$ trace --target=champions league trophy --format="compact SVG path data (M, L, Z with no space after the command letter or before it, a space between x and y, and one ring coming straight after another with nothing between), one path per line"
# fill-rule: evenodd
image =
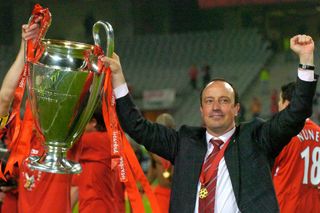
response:
M81 165L66 159L66 151L71 147L82 134L87 123L90 119L97 105L106 75L98 70L98 56L94 52L95 46L76 42L59 40L46 39L42 39L38 48L42 48L38 61L34 63L30 62L30 74L28 78L28 89L32 112L34 117L36 126L45 139L46 153L41 157L31 155L28 159L28 165L30 168L46 172L64 174L70 174L81 173ZM112 26L108 22L97 21L93 27L93 36L95 45L100 46L101 44L99 33L101 27L105 28L107 40L106 42L107 46L105 53L109 56L113 54L114 39Z

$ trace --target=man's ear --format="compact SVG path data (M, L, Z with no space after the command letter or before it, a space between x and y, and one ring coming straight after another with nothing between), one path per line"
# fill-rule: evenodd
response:
M238 116L240 109L240 105L238 102L235 106L235 116Z
M200 108L201 117L203 117L203 110L201 105Z

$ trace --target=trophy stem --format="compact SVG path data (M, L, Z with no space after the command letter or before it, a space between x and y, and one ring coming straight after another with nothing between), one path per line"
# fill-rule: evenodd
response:
M67 148L58 147L54 147L49 145L47 145L47 152L42 157L34 156L30 156L27 161L28 161L28 167L31 169L35 169L41 171L50 173L67 174L77 174L81 172L82 170L81 165L72 161L66 159L66 156Z

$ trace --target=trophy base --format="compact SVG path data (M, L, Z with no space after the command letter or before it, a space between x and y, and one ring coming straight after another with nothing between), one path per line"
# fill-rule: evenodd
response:
M27 161L27 164L30 169L33 169L41 171L50 173L63 174L76 174L81 173L82 169L80 164L66 159L66 153L67 149L63 148L57 148L48 146L49 151L43 156L42 157L36 156L30 156Z

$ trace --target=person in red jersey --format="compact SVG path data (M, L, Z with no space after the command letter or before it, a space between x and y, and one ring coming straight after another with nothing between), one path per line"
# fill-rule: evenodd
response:
M62 175L47 173L29 169L25 161L19 169L18 174L18 196L9 196L11 195L5 196L2 208L3 212L11 212L28 213L33 212L42 213L46 212L61 213L67 213L71 212L70 199L71 175ZM16 59L6 75L1 88L0 95L0 117L1 129L4 130L12 124L7 122L11 103L22 71L24 66L24 52L25 40L34 39L37 37L39 30L39 26L37 23L41 18L35 20L35 24L22 26L22 42L20 50ZM41 155L44 151L41 137L35 133L31 141L31 155ZM7 194L13 192L4 190ZM18 197L18 202L14 201ZM8 202L7 199L11 199Z
M1 213L14 213L18 212L18 195L17 182L18 174L19 172L18 167L15 167L12 174L10 176L9 174L5 175L6 179L7 180L1 180L0 184L1 184L0 190L1 200ZM11 141L11 131L7 131L7 129L3 128L5 129L0 130L0 140L3 144L6 147ZM1 160L2 172L4 171L5 163L7 159L7 153L3 153Z
M34 39L36 38L40 27L36 23L41 19L36 19L35 24L27 25L22 25L21 43L19 51L14 62L6 74L1 86L0 95L0 136L3 140L6 146L10 143L12 134L7 127L6 129L9 116L10 107L13 100L15 91L19 81L20 76L24 66L24 47L27 40ZM2 198L1 213L14 213L18 211L18 190L14 184L10 186L9 182L15 183L19 173L18 168L15 168L13 174L10 176L8 173L6 176L8 183L0 187Z
M76 190L73 186L72 192L78 197L79 205L79 212L84 213L92 213L90 212L101 213L110 212L117 213L121 213L125 212L124 195L124 186L119 180L117 166L113 171L111 168L111 145L107 138L108 138L100 108L98 108L90 121L86 126L85 132L82 136L80 140L76 145L77 146L76 150L79 150L78 156L82 169L81 173L73 176L73 185L78 188ZM73 205L77 199L72 197Z
M22 25L22 36L20 48L16 58L14 62L6 74L1 86L0 95L0 129L4 128L8 119L9 115L10 106L13 100L15 91L21 74L23 70L24 64L24 53L25 41L32 39L35 39L38 33L39 29L38 25L36 23L41 19L36 19L35 24L29 25L31 26L26 25Z
M279 204L281 213L297 213L302 212L307 213L320 212L320 133L320 127L315 123L309 119L307 119L304 127L298 135L292 138L291 142L286 146L278 156L275 161L273 172L273 180L277 197ZM282 86L279 101L279 109L280 111L284 109L289 105L295 89L295 83L293 82Z
M45 213L49 212L56 213L71 213L71 206L70 195L71 181L72 175L68 174L56 174L43 172L36 170L30 170L25 160L20 169L18 188L19 195L18 204L18 212L21 213L32 213L30 212ZM41 156L44 152L44 148L42 144L42 139L36 132L31 142L31 151L30 156L36 155L37 156Z
M157 179L158 183L155 187L154 189L154 193L157 199L161 212L165 213L169 212L169 208L171 188L172 177L173 167L170 162L159 156L155 154L151 153L151 164L148 171L148 178L151 183ZM156 122L170 128L175 128L175 123L173 118L170 114L166 113L162 113L157 117Z

